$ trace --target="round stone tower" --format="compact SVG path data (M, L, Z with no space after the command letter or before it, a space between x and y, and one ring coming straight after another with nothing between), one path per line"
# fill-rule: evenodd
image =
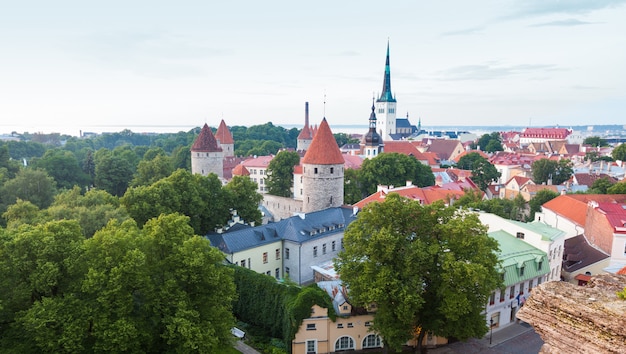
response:
M206 122L191 148L191 161L192 173L206 176L211 173L215 173L218 177L223 178L223 152L222 148L218 146L216 139Z
M335 140L331 130L325 118L324 117L302 161L303 212L307 213L326 209L332 207L338 207L343 205L344 183L344 158Z

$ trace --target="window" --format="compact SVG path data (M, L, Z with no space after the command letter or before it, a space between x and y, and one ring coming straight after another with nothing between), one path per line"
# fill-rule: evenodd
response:
M276 261L277 260L281 259L280 258L280 249L276 249L275 252Z
M337 242L333 241L331 243L331 250L334 252L336 249L336 243Z
M326 254L326 248L327 248L325 243L324 242L322 249L322 253L325 254Z
M343 329L343 324L342 323L338 323L337 326L337 328L341 329L342 327Z
M345 311L349 310L348 309L348 306L347 305L343 305L342 309Z
M345 336L343 336L338 339L335 344L335 351L346 350L354 350L354 341L351 337Z
M308 331L309 330L316 330L316 324L314 323L311 323L307 324L306 330Z
M370 321L366 321L364 324L365 327L370 327L372 324L372 322Z
M528 289L529 293L532 291L533 285L534 280L531 279L529 282L529 287Z
M290 259L290 252L289 248L286 248L285 251L285 259Z
M524 270L525 266L523 265L522 265L519 270L519 275L522 276L524 275Z
M281 269L277 268L275 270L275 276L278 280L280 277L280 270Z
M500 302L503 302L505 297L505 289L503 289L505 288L501 289L500 294Z
M314 246L313 249L313 257L317 257L317 253L318 249L317 246Z
M248 258L248 269L251 269L251 260L252 259Z
M378 335L374 334L368 334L363 340L362 348L374 348L381 347L381 339Z
M539 261L537 266L538 270L541 270L542 268L542 261Z
M318 172L318 168L314 168L314 174L317 174Z
M307 340L306 345L306 353L309 354L317 354L317 349L316 340Z
M266 275L271 276L271 271L268 271L267 270Z
M353 326L354 328L353 323L348 323L347 326L349 328L353 328Z
M241 260L241 266L245 268L246 266L246 260Z
M290 272L290 268L289 267L285 267L285 272L286 276L289 276Z
M263 254L263 262L264 264L268 263L268 254L269 253L265 252Z
M524 235L525 237L524 233L520 232L517 232L516 237L522 239L524 239Z
M494 305L495 299L495 293L491 293L489 300L489 305Z
M512 299L514 298L515 286L511 286L510 289L510 294L509 298Z
M334 167L330 167L330 174L333 174L334 172Z
M260 180L260 184L263 185L264 183L264 179L262 178L258 179Z

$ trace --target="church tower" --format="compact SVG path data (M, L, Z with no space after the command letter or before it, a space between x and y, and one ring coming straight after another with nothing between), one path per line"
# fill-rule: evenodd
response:
M208 125L205 123L199 135L196 139L191 148L191 159L192 173L206 176L211 173L215 173L218 177L223 178L223 151L221 147L219 147L216 139Z
M344 183L344 158L335 140L331 130L325 118L324 117L306 153L301 162L302 166L303 212L307 213L326 209L332 207L338 207L343 205Z
M363 153L365 158L370 159L375 157L383 151L383 142L379 135L376 131L377 124L377 120L375 112L375 106L373 101L372 103L371 112L369 120L369 129L368 133L364 136L364 146Z
M305 123L303 128L297 138L297 151L304 151L308 150L313 138L313 136L309 126L309 103L305 101Z
M217 140L217 142L222 149L224 157L234 157L234 140L231 133L224 120L222 119L220 124L216 132L215 137Z
M390 134L396 134L396 99L393 97L391 89L390 72L389 45L389 41L387 44L387 50L383 85L383 89L379 99L377 99L376 103L378 118L377 123L377 127L383 140L386 141L394 140Z

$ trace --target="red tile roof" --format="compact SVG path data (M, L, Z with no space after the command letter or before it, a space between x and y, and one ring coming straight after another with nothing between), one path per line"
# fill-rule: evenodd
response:
M240 176L249 176L250 174L250 172L248 170L243 164L238 164L232 171L232 175L235 176L235 175Z
M607 195L599 194L565 194L557 197L543 204L543 208L548 209L562 216L579 225L584 227L586 222L587 204L590 201L595 201L599 203L609 202L612 203L624 203L626 200L626 195L620 194Z
M205 123L194 143L191 148L191 151L196 152L221 152L222 150L218 145L214 135L211 130L206 123Z
M220 124L216 132L215 136L217 140L219 140L220 144L234 144L234 140L230 131L226 125L225 121L222 119Z
M520 136L523 138L535 138L556 139L566 139L571 132L567 129L563 128L527 128L523 130Z
M267 168L270 162L274 157L274 155L268 155L266 156L261 156L250 158L246 160L242 163L246 168L252 168L250 167L259 168Z
M626 204L619 203L602 202L598 204L597 210L598 208L605 216L610 225L613 227L613 232L615 233L626 234Z
M297 139L310 140L312 139L312 135L311 131L307 125L304 125L303 129L302 129L297 138Z
M324 118L321 123L301 163L304 164L330 165L343 164L345 163L344 158L338 146L330 128L325 118Z
M431 204L437 201L441 200L448 204L451 199L458 199L465 194L464 191L445 189L438 186L433 186L424 188L420 188L416 186L405 186L386 190L382 190L377 192L354 204L357 207L361 209L371 202L382 202L389 193L396 193L406 198L419 201L423 204Z
M427 158L423 156L421 152L409 141L384 141L384 153L397 153L409 156L414 156L418 160L427 160Z

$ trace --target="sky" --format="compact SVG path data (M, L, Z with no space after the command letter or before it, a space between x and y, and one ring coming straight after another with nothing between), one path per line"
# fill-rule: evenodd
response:
M272 122L276 125L303 124L305 102L309 102L311 123L318 123L324 117L333 125L366 125L371 111L372 97L381 94L386 50L390 46L391 88L397 100L397 114L426 126L504 125L547 126L626 124L626 0L601 0L347 1L158 1L14 1L0 0L0 132L59 132L78 135L79 131L118 131L125 128L135 131L184 130L205 124L216 127L223 118L228 125L252 125Z

